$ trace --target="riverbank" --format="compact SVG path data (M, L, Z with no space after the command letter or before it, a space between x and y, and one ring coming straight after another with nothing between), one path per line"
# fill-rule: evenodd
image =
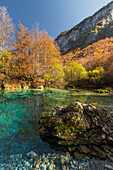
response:
M1 87L0 86L0 90L20 90L24 89L25 90L31 89L33 88L27 85L23 85L17 84L19 85L14 85L6 84L6 86L5 84L3 88ZM40 85L34 88L35 89L43 90L44 88L44 86L42 85Z
M66 88L62 86L63 87L56 87L52 88L48 87L44 87L44 85L38 85L34 87L36 88L33 88L27 85L21 86L23 85L18 84L14 85L16 84L13 85L7 84L3 87L5 88L1 88L0 86L0 90L4 90L2 89L9 91L7 90L12 91L10 90L15 91L19 91L23 89L25 90L32 89L44 90L45 89L54 89L65 90L69 90L79 92L83 92L81 91L86 92L92 92L97 93L104 94L108 93L113 94L113 89L111 87L107 87L99 88L97 86L93 86L85 87L87 86L75 88L70 87Z

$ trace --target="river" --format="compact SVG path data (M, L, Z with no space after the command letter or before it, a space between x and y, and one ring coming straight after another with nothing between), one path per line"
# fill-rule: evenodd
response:
M51 149L48 143L42 141L40 137L41 136L36 135L35 130L37 126L39 118L41 113L46 111L50 111L51 109L61 105L67 105L71 103L73 101L79 101L83 103L90 103L99 107L104 107L113 111L113 95L107 94L98 94L90 92L86 92L82 91L78 92L73 90L67 91L69 90L47 89L43 90L45 91L40 91L33 89L29 89L31 90L9 91L1 90L0 93L0 148L0 162L4 156L4 155L7 156L20 153L25 154L30 151L34 151L35 152L39 155L56 152L58 152L52 149Z

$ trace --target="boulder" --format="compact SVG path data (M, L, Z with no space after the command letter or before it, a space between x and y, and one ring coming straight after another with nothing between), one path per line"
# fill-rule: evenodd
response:
M76 156L75 152L87 155L87 154L94 155L90 153L97 153L96 155L101 159L105 159L107 155L106 151L103 150L103 147L108 149L109 151L112 149L113 145L113 119L109 110L102 108L97 108L94 106L90 104L83 104L79 102L74 102L69 105L65 107L61 106L56 108L51 112L47 113L42 113L40 117L39 124L39 132L42 137L52 138L57 138L57 144L61 146L67 146L68 149L69 147L69 151L73 151ZM73 149L74 147L75 149L76 150L71 149L71 145ZM108 157L110 157L109 154Z

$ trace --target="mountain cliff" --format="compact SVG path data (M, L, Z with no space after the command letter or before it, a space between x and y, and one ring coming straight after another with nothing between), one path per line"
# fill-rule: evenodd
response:
M85 47L88 45L101 39L103 39L107 37L112 37L113 35L113 2L112 0L109 4L102 8L98 11L92 16L87 18L81 22L77 25L72 28L72 29L61 33L55 40L60 48L61 53L64 54L72 50L73 50L78 47Z

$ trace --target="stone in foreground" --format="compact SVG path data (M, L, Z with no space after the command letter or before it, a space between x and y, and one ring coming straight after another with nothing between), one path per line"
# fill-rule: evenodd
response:
M51 112L41 114L39 122L39 132L41 136L49 139L55 138L57 142L58 146L60 146L68 148L68 151L73 151L73 154L76 158L77 152L82 157L83 154L88 155L102 159L111 158L113 157L113 148L112 150L113 144L113 119L110 112L106 109L102 108L97 108L94 106L90 104L83 104L78 102L74 102L69 105L70 106L64 107L61 106L56 108Z

